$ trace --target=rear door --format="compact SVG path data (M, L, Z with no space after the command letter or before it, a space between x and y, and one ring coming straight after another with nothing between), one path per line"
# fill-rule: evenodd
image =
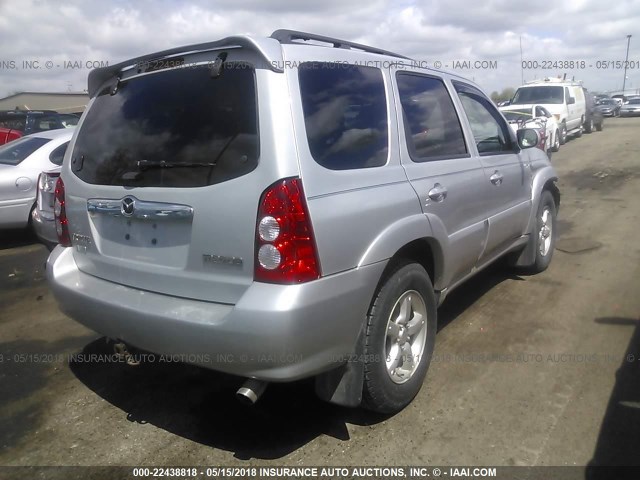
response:
M477 157L485 172L484 190L482 194L487 200L489 227L487 240L480 261L488 260L500 253L525 232L531 207L530 182L530 171L521 160L519 152L508 126L491 101L479 90L471 85L456 81L454 84L471 130L474 136Z
M297 171L275 166L275 146L272 141L260 142L260 132L290 129L290 118L258 95L258 85L268 81L276 87L283 75L255 66L249 51L230 50L222 74L211 70L211 57L189 59L181 66L159 70L142 68L103 88L92 101L80 124L77 138L65 160L62 175L66 188L66 206L76 263L83 272L114 282L140 289L176 296L234 304L252 282L256 215L260 196L268 185L282 176L295 175ZM288 136L277 147L282 154L295 160L288 147Z
M399 97L396 103L401 106L404 128L401 134L401 149L402 161L408 177L420 200L422 208L436 231L444 231L448 241L448 258L450 262L447 266L444 285L450 285L470 272L476 263L482 250L486 234L485 181L482 165L477 157L472 155L467 146L461 125L449 92L443 79L436 76L407 72L398 72L396 76Z

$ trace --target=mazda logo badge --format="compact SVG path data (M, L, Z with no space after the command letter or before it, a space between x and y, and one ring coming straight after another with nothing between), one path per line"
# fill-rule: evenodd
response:
M129 217L133 215L135 208L135 201L133 198L129 197L125 197L122 201L121 208L121 212L125 217Z

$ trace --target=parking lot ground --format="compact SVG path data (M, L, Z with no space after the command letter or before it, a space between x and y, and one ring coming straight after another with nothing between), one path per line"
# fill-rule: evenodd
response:
M424 387L411 405L395 416L385 417L325 404L315 398L311 382L271 386L254 409L236 403L233 395L239 379L177 363L150 363L135 367L99 361L98 355L110 353L103 338L65 317L58 309L42 273L48 251L25 232L0 232L0 465L462 465L545 465L640 464L640 176L640 118L607 119L604 130L569 141L552 159L561 177L560 237L551 267L541 275L527 276L495 266L453 292L440 309L435 356Z

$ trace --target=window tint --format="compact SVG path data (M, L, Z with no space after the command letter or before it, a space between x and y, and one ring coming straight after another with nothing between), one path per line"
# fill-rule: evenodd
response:
M24 160L38 149L50 141L50 139L35 137L26 137L11 142L0 147L0 164L17 165Z
M455 82L456 87L464 109L470 124L478 150L479 154L491 154L507 152L512 152L513 150L509 133L509 128L504 122L498 111L494 108L491 102L478 91L472 87Z
M257 108L254 68L244 64L242 68L229 68L224 70L221 76L213 78L207 66L160 71L121 82L115 94L107 88L100 93L86 115L72 154L72 169L79 178L93 184L171 187L200 187L225 181L248 173L257 166L259 151Z
M311 153L316 162L327 168L337 170L374 167L383 165L387 162L388 146L388 128L385 90L381 71L377 68L352 65L315 62L307 62L299 66L299 81L308 142Z
M564 101L563 90L562 86L550 86L541 86L521 87L516 92L511 103L512 105L517 104L531 104L535 103L550 104L562 104Z
M58 165L62 165L63 159L67 148L70 142L66 142L61 145L55 148L51 153L49 157L50 162Z
M79 121L80 117L72 114L63 114L59 115L59 120L61 124L64 128L69 128L77 125Z
M31 131L35 133L36 132L46 131L51 130L62 128L62 125L57 117L58 116L43 116L34 118Z
M0 127L13 129L17 130L24 131L26 127L26 116L20 115L22 116L5 114L5 115L0 114Z
M402 106L406 137L410 155L414 161L425 161L430 159L466 155L467 151L460 123L451 99L442 80L415 74L397 73L397 82Z

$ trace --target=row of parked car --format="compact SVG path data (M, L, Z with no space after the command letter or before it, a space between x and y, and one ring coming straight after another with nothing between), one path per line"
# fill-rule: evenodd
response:
M71 127L76 126L81 114L61 113L49 110L43 110L39 111L31 110L6 110L0 112L0 146L9 142L30 134Z
M32 227L42 242L51 248L58 242L55 227L53 207L53 199L56 178L59 174L63 159L79 119L77 115L38 111L20 112L0 112L0 134L5 142L0 148L0 228L6 229Z
M640 115L640 95L615 95L611 97L607 95L596 95L596 108L606 117L627 117Z
M640 95L626 97L622 96L594 95L585 88L579 82L567 81L563 78L546 78L533 81L519 87L510 101L500 102L499 107L514 130L525 127L539 129L541 141L538 147L547 152L550 158L553 151L557 152L570 135L578 137L585 133L603 130L605 117L640 115Z

